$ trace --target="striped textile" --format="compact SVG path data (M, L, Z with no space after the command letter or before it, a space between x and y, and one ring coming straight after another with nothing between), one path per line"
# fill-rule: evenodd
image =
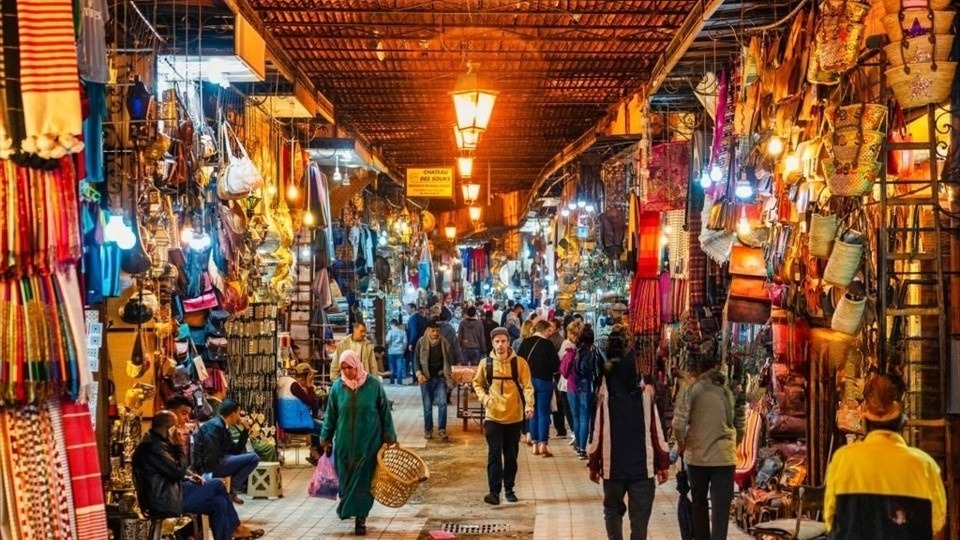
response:
M73 3L69 0L16 0L20 46L20 77L26 135L25 148L36 147L41 157L59 157L46 145L59 137L62 143L82 134L82 121L76 40L73 12Z
M88 406L63 398L60 402L65 438L68 442L66 452L69 463L75 508L78 539L93 539L108 538L106 516L98 454L91 416Z
M735 482L743 489L751 483L756 465L761 430L763 425L763 416L759 407L748 410L744 438L737 447L736 451Z
M41 413L42 421L40 425L44 440L50 443L49 450L52 459L53 471L52 479L56 486L55 495L59 510L57 517L60 521L61 529L65 533L60 539L65 540L76 539L77 526L72 486L70 480L71 476L66 451L66 443L62 423L62 419L56 398L50 398L44 404L44 408Z
M20 89L20 59L19 55L20 49L17 16L17 0L0 0L1 7L0 12L0 32L2 32L0 61L2 72L0 79L0 116L0 127L3 131L0 136L0 159L6 159L25 137L22 99Z

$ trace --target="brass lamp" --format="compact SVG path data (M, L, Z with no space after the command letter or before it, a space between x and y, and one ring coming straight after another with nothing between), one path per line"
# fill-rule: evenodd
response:
M469 206L474 204L478 200L481 186L475 183L463 183L461 186L464 203Z
M453 99L457 118L457 125L461 131L473 128L483 131L487 128L498 93L491 89L487 81L478 73L474 71L474 64L467 62L468 72L459 75L451 95Z
M451 241L451 242L455 240L457 232L457 226L449 225L444 227L444 234L447 240Z

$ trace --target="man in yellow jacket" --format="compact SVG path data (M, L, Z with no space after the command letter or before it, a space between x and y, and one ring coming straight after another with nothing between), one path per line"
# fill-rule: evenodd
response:
M494 506L500 504L501 486L505 491L505 497L508 502L518 502L514 491L522 421L532 417L534 409L534 393L528 363L511 349L509 331L499 326L490 332L493 350L479 366L473 381L474 390L485 409L484 430L488 446L488 459L487 470L489 491L483 501Z
M908 446L901 435L905 419L901 403L903 385L888 375L873 377L865 386L861 414L866 426L867 434L864 440L845 446L837 451L827 469L824 516L830 539L847 540L895 538L904 540L942 538L946 514L946 495L939 468L935 461L922 450Z

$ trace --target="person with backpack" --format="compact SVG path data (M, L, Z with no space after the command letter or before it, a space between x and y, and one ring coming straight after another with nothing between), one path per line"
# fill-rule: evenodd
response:
M586 449L592 433L595 402L595 392L598 386L604 362L603 354L594 346L594 331L590 325L585 325L576 342L576 350L572 358L567 362L565 376L569 381L573 381L573 392L568 392L572 412L575 422L576 449L581 460L587 460Z
M534 409L534 391L527 362L516 355L509 345L510 337L506 328L498 327L491 332L493 349L480 365L473 380L473 386L478 399L485 411L483 427L488 447L487 471L489 492L483 499L487 504L499 505L501 488L505 489L505 497L508 502L516 502L515 485L522 421L532 418Z

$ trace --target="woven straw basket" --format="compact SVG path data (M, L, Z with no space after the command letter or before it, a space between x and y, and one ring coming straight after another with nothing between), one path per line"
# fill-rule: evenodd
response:
M942 10L947 8L950 4L952 0L884 0L885 13L892 14L897 13L903 9L919 8L924 9L928 8L934 10Z
M842 196L860 196L871 190L882 166L882 162L861 163L857 165L851 164L844 164L839 166L832 160L825 160L821 162L827 186L833 195Z
M889 13L880 19L889 37L891 42L897 42L904 38L904 32L911 31L912 27L916 24L928 33L939 35L950 34L955 13L951 11L933 11L933 22L929 20L928 16L930 12L926 9L907 9L902 12L903 20L901 20L897 12Z
M419 485L429 479L429 470L425 462L418 456L409 450L396 446L389 447L385 445L379 451L377 457L378 463L372 483L371 491L376 501L387 507L398 508L406 504Z
M877 130L881 127L888 108L884 105L873 103L857 104L844 106L837 108L830 116L836 130L840 130L844 128L857 128L862 121L863 130ZM867 114L862 114L865 109Z
M852 244L836 239L832 250L823 274L823 281L830 284L842 287L848 287L859 268L863 251L863 245L859 244Z
M819 258L825 259L829 258L833 245L835 239L838 226L838 220L836 216L826 216L815 213L812 217L809 232L809 255Z
M836 331L849 335L856 335L860 329L864 317L866 306L866 299L856 300L852 300L845 294L839 302L834 312L831 322L831 328Z
M888 82L899 103L904 110L920 107L932 103L941 103L949 97L952 83L957 67L957 62L938 62L936 71L931 63L913 64L892 68L887 71Z
M894 42L884 46L884 51L890 67L899 67L904 65L904 59L908 63L924 63L933 60L939 64L948 61L953 44L954 37L949 35L936 35L935 44L930 42L930 36L925 36Z

